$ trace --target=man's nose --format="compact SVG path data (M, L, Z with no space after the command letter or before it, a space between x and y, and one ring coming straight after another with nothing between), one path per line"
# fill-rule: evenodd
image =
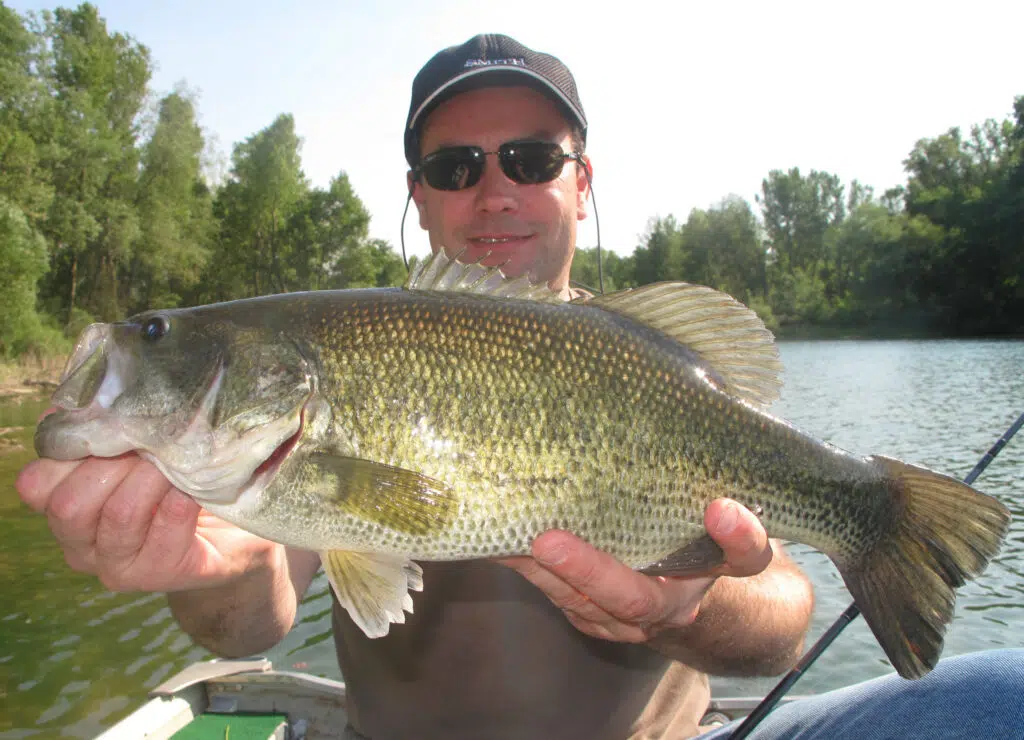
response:
M517 185L505 175L501 168L496 154L488 154L480 181L477 187L477 210L488 212L501 212L514 210L518 209L518 196Z

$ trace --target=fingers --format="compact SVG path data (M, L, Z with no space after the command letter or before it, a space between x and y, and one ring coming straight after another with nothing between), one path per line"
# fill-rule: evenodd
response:
M103 504L97 524L95 542L98 553L103 559L115 561L134 557L143 546L159 505L172 487L154 466L146 463L133 466Z
M709 577L680 580L652 578L636 572L613 557L564 532L552 531L539 536L533 543L533 559L523 558L504 562L518 570L545 593L551 601L565 612L572 623L583 632L606 639L631 642L645 642L653 633L670 626L682 627L692 623L701 599L715 579Z
M38 459L32 461L21 470L15 480L15 487L24 503L37 512L41 513L45 512L52 494L56 488L67 476L84 462L83 460L59 461L44 459Z
M169 485L162 479L156 490L147 492L147 499L157 498L156 506L148 512L148 517L135 535L137 539L134 550L120 555L97 548L100 578L108 589L119 590L170 591L188 587L195 572L199 570L202 543L195 537L197 522L201 509L191 498Z
M54 487L44 510L47 516L51 530L61 545L66 548L92 548L95 544L100 514L110 496L139 461L135 456L127 456L122 458L106 459L86 458Z
M609 554L598 550L567 532L551 531L538 536L533 542L531 558L513 558L500 561L519 572L544 592L555 605L564 611L572 624L585 633L611 640L641 642L666 629L686 627L694 622L704 597L720 575L739 577L761 573L772 560L772 552L767 532L754 514L734 501L722 498L711 503L705 514L705 529L723 549L727 563L702 576L670 578L653 578L634 571Z
M732 500L723 498L712 502L705 511L704 524L709 534L724 551L726 558L726 565L718 574L737 577L754 575L764 570L772 561L772 550L767 533L760 521L751 511Z
M547 595L549 599L569 617L577 627L593 634L591 630L581 627L581 623L591 623L595 625L603 625L612 621L613 617L593 600L554 572L548 569L533 558L517 558L501 561L506 565L515 569Z
M28 505L46 515L52 532L65 553L68 564L74 569L95 574L111 590L162 590L171 581L193 544L199 506L174 488L153 465L133 454L109 459L92 458L68 462L41 460L26 466L16 482L19 492Z

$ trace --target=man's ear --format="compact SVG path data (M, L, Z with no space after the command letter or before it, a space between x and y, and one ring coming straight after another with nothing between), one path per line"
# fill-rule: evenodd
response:
M587 155L583 154L577 162L576 171L577 201L577 220L582 220L587 217L586 202L590 194L590 183L593 177L593 168L591 160Z
M415 179L413 171L409 170L407 173L407 186L409 194L416 206L419 216L419 220L421 228L426 229L424 205L424 195L422 185Z

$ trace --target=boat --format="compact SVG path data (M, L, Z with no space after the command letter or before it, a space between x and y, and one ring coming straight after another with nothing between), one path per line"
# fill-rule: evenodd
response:
M318 677L307 673L275 670L267 658L244 660L216 659L194 663L150 691L148 702L94 739L99 740L228 740L234 738L256 738L272 740L316 740L320 738L337 738L347 723L344 682ZM728 697L711 700L701 724L712 726L745 717L761 700L757 697ZM789 697L782 702L794 701L799 697Z

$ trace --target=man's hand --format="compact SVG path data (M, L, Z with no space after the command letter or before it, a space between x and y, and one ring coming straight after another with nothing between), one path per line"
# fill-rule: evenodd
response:
M661 632L690 626L696 618L704 596L720 576L751 576L762 572L772 560L772 551L766 531L754 514L734 501L719 499L711 503L705 513L704 524L709 534L724 551L727 563L704 576L680 578L653 577L642 574L566 532L552 531L539 536L533 543L532 558L511 558L500 561L517 570L545 593L578 629L587 634L604 639L636 643L645 642Z
M69 565L75 570L95 574L108 589L119 591L176 591L219 586L274 557L276 546L202 511L198 504L171 485L153 465L132 453L112 459L89 458L73 461L35 460L23 469L16 480L16 487L25 504L45 515Z

